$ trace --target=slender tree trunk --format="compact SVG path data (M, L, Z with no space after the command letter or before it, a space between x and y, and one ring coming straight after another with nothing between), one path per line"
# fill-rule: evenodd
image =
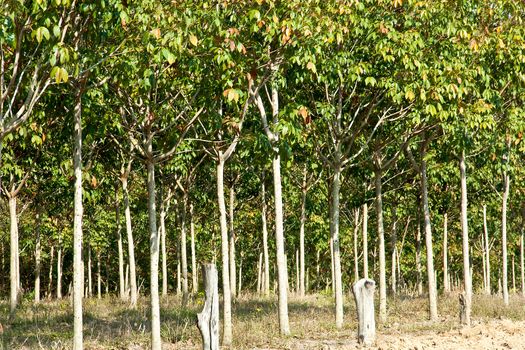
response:
M355 211L354 226L353 235L353 239L354 271L354 283L358 281L360 279L359 276L358 254L358 239L359 221L360 209L356 207Z
M257 267L257 294L260 294L262 289L261 287L263 282L262 279L263 278L262 273L262 263L263 255L261 252L259 255L259 259Z
M506 169L503 174L503 178L504 190L502 202L502 266L502 280L503 296L504 304L509 305L508 279L507 264L507 206L509 192L510 182L508 174Z
M183 303L186 304L189 295L188 280L187 252L187 242L186 221L186 217L188 202L188 193L186 192L183 196L183 200L181 214L181 246L180 244L181 252L182 288L183 299Z
M418 292L418 295L421 295L423 292L422 272L421 255L421 220L418 213L418 220L416 238L416 251L415 255L416 265L416 280Z
M217 168L217 189L220 215L221 237L222 267L223 297L223 342L222 340L223 346L230 346L232 342L232 331L231 308L231 289L229 270L229 253L228 232L226 214L226 208L224 194L224 160L221 159L223 153L220 153Z
M232 294L233 299L236 295L236 284L237 280L236 271L236 264L235 243L235 239L234 224L233 220L234 210L235 194L234 185L232 184L229 191L229 240L228 238L229 246L229 257L230 279L230 290Z
M241 293L242 289L242 272L243 256L241 251L239 267L238 280L238 289L237 293L238 297Z
M118 187L116 184L115 189L115 210L116 220L117 238L118 254L119 284L119 295L121 300L126 300L126 294L124 282L124 258L122 238L121 229L120 212L120 208L118 194Z
M128 181L128 177L122 177L122 184L124 199L124 204L128 247L129 271L130 304L131 308L136 308L138 295L137 288L136 267L134 249L134 242L131 219L130 206L129 202Z
M450 293L449 277L448 270L448 214L444 212L444 220L443 243L443 278L444 292L446 293Z
M516 291L515 274L515 257L513 254L512 259L512 286L513 284L512 292L515 293Z
M387 316L386 307L387 302L386 295L386 263L385 250L384 227L383 219L382 198L382 183L381 179L382 175L380 169L375 169L376 205L377 228L379 244L379 321L384 324Z
M83 235L82 226L83 206L82 201L82 113L81 102L82 92L78 91L74 111L74 136L75 144L73 161L74 165L75 182L74 191L74 212L73 235L73 295L74 325L73 350L83 350L83 319L82 308L83 286L82 238ZM61 259L61 246L59 249L59 262Z
M153 157L152 137L150 133L147 137L146 147L147 161L147 173L148 203L150 246L150 293L151 315L151 350L161 350L162 344L160 330L160 312L159 289L159 237L157 227L156 199L155 178L155 165Z
M301 198L301 210L300 219L299 242L299 261L300 259L299 295L304 298L305 292L305 234L306 212L306 207L307 185L307 169L306 164L303 169L303 178L301 190L302 197Z
M332 186L332 216L331 220L332 232L332 238L334 262L334 285L336 309L336 326L339 330L343 324L343 303L342 280L339 237L339 203L340 185L341 169L339 165L336 165L334 172L334 176Z
M10 316L13 317L15 311L18 304L18 277L19 273L18 268L19 264L18 257L18 231L17 208L17 200L15 195L9 195L8 203L9 201L10 221L10 289Z
M437 304L437 295L434 265L433 252L432 237L430 213L428 200L427 167L425 156L426 151L421 153L421 181L422 203L424 216L425 230L425 238L427 258L427 270L429 301L429 312L430 320L437 321L438 317Z
M100 252L97 252L97 298L100 299L101 299L101 265L100 256Z
M92 285L92 268L91 247L89 243L88 244L88 290L87 297L92 297L92 290L93 292Z
M368 273L368 218L368 204L364 202L363 207L363 224L362 228L363 242L363 272L364 278L369 278Z
M166 244L166 233L165 222L166 210L163 195L161 195L160 208L160 231L162 263L162 296L167 296L168 292L168 279L167 267Z
M37 208L36 217L36 233L35 256L35 273L34 294L35 292L34 299L35 303L40 303L40 284L41 262L41 239L40 235L41 221L41 215L39 210Z
M523 230L521 231L520 242L520 261L521 281L521 294L524 298L525 296L525 271L523 261L523 252L524 240Z
M491 282L490 261L490 249L488 235L488 231L486 213L486 205L483 205L483 221L485 248L486 262L486 266L487 282L485 291L489 296L491 293Z
M60 234L58 247L57 256L57 288L56 292L57 296L57 300L62 298L62 242L61 237L62 233L58 233ZM83 288L84 282L82 279L82 286L81 284L82 289L80 290L83 298ZM83 279L84 274L83 270L82 273L82 277ZM82 267L83 269L83 262L81 259Z
M197 294L198 290L198 273L196 265L196 261L195 238L194 215L194 210L193 203L190 203L190 226L191 248L191 253L192 275L192 292Z
M287 264L285 259L284 240L284 231L283 222L284 218L283 213L283 204L281 182L281 178L280 157L278 147L273 147L274 155L272 160L274 187L275 215L275 228L276 250L277 264L278 286L278 307L280 330L281 334L286 335L290 334L288 315L288 298L287 291L288 287Z
M470 325L471 302L472 298L472 286L470 270L469 245L468 230L468 218L467 209L468 203L467 194L466 171L465 153L463 149L460 159L460 170L461 192L461 216L462 238L463 262L463 273L465 296L465 315L464 322L466 325Z
M300 269L299 264L300 266L299 259L299 250L296 250L296 276L295 289L295 293L298 294L300 293Z
M481 238L482 246L482 255L483 273L483 286L485 292L487 289L487 271L486 264L485 245L484 237L482 234Z
M269 262L268 237L267 222L267 206L266 202L265 181L265 172L263 171L261 182L261 191L262 211L261 216L262 220L263 242L264 269L263 292L264 296L269 296L270 292L270 285Z
M51 248L50 255L49 272L48 283L47 294L48 298L52 298L52 289L53 277L53 273L54 253L54 245L52 245Z
M393 222L391 238L391 247L392 251L391 256L391 287L393 295L397 295L397 281L396 270L397 248L397 216L396 207L393 210Z

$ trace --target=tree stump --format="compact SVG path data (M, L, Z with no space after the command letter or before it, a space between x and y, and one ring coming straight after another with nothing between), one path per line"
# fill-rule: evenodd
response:
M203 342L203 350L219 350L219 307L218 284L218 276L215 264L203 264L203 278L205 293L205 301L203 309L201 313L197 314L197 324L201 334Z
M355 283L353 286L353 292L355 300L358 319L358 339L359 343L368 346L373 344L375 340L375 325L374 302L375 281L364 278Z

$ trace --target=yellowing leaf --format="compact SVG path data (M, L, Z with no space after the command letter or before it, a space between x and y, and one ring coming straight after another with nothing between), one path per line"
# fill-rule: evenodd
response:
M313 72L316 73L316 67L314 63L310 61L311 62L308 62L306 67L308 67L306 68Z
M189 38L190 43L194 46L197 46L198 42L198 40L196 36L192 34L191 34Z
M150 31L150 33L157 39L159 39L161 37L161 33L159 28L156 28Z

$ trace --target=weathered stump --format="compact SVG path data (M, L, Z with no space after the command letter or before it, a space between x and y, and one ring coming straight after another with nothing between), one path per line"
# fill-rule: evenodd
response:
M353 284L353 292L355 300L358 319L358 342L366 346L372 345L375 341L375 325L374 302L375 281L364 278Z
M202 312L197 315L197 324L201 334L203 342L203 350L219 350L219 307L218 284L218 276L215 264L203 264L203 282L206 296L204 306Z

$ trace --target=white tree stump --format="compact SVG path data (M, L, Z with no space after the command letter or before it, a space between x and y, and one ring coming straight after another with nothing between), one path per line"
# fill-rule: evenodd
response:
M372 345L375 341L375 325L374 302L375 281L364 278L355 283L353 286L353 292L355 300L358 319L358 342L366 346Z
M203 350L219 350L219 307L218 284L218 276L215 264L203 264L203 279L206 298L202 312L197 315L197 324L201 334L203 342Z

